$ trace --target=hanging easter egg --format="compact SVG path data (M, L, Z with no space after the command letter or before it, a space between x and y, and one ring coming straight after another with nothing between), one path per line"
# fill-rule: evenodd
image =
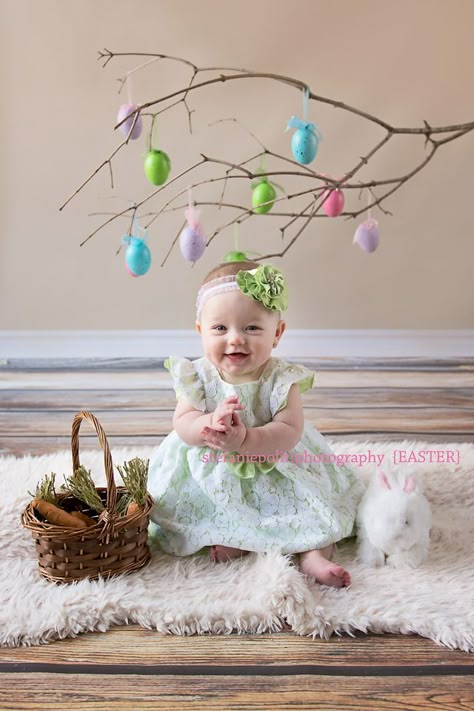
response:
M319 141L315 133L310 128L303 128L295 131L292 137L291 145L294 158L301 164L308 164L314 160L319 146Z
M139 275L131 271L131 270L125 262L125 268L129 275L135 278L138 278Z
M163 185L168 178L171 167L171 162L167 154L163 151L152 149L148 151L145 159L144 168L147 179L154 185Z
M234 251L229 252L223 257L222 261L225 263L232 262L236 262L247 261L249 258L245 252L237 250L232 250Z
M263 179L254 186L252 192L252 205L256 214L264 214L270 211L277 196L276 190L268 180Z
M314 123L305 122L293 115L288 122L286 131L292 128L296 129L292 137L291 144L292 152L295 159L298 163L306 165L314 160L318 150L320 138L319 134Z
M139 237L127 235L122 238L122 244L128 244L125 254L125 263L127 271L133 276L144 276L148 271L151 264L151 252L145 240Z
M344 207L345 198L343 192L339 189L334 190L328 190L324 191L322 197L324 201L322 205L322 208L328 217L335 217L339 216L342 212Z
M200 225L194 227L187 225L182 231L180 235L180 250L183 256L186 260L194 263L202 256L205 250L206 242L204 233Z
M130 139L135 140L139 138L142 132L143 124L141 116L139 115L134 126L135 115L133 112L139 107L135 104L122 104L118 110L117 119L117 123L119 123L125 119L126 119L119 127L120 132L127 137L133 125L133 129L130 135ZM131 114L130 118L126 118Z
M187 224L180 233L180 250L184 258L188 261L195 263L203 255L206 245L206 239L204 229L200 221L200 211L195 208L192 196L192 189L188 188L188 207L185 212Z
M369 253L373 252L377 249L379 242L379 235L378 222L374 219L370 218L359 225L354 235L353 244L357 244L360 248Z

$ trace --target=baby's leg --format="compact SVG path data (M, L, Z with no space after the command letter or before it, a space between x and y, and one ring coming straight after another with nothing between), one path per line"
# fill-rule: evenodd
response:
M210 558L212 562L225 562L232 559L239 558L249 553L245 551L236 548L220 545L215 545L210 547Z
M300 554L300 571L305 574L314 578L321 584L327 585L339 588L349 586L351 582L350 574L343 568L330 560L332 556L334 546L332 544L322 549L306 551Z

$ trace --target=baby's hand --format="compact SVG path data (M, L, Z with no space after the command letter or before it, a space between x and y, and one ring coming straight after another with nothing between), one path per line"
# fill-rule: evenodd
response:
M240 409L244 409L244 406L239 403L236 395L228 397L221 403L217 407L212 414L211 421L211 428L219 432L225 432L232 427L233 417L236 410Z
M225 431L217 431L209 427L204 427L201 432L205 444L213 449L225 452L229 452L240 449L245 439L247 432L246 428L240 419L239 415L234 410L233 417L233 425Z

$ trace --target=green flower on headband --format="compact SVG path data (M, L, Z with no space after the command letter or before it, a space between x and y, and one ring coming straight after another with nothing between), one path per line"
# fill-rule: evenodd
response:
M263 304L266 308L277 311L283 311L287 309L288 305L288 295L287 286L283 274L276 268L269 265L262 265L255 269L239 271L236 276L237 285L244 294Z

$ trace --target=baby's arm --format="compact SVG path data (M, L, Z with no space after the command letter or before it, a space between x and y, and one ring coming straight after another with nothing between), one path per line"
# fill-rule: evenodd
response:
M233 414L237 409L244 409L243 405L239 404L237 396L230 396L223 401L213 413L203 413L195 408L186 398L179 398L173 418L173 425L179 436L187 445L204 446L207 444L202 435L203 428L209 427L216 431L224 432L231 427Z
M204 446L205 443L201 434L202 427L211 426L212 417L212 413L204 413L197 409L185 398L181 397L178 401L173 418L173 425L178 435L186 444L194 446Z
M263 426L251 428L247 428L246 436L238 451L243 454L247 453L257 455L267 456L275 453L277 449L282 452L292 449L301 439L304 425L303 408L299 385L294 383L289 390L286 407L275 415L272 421Z

